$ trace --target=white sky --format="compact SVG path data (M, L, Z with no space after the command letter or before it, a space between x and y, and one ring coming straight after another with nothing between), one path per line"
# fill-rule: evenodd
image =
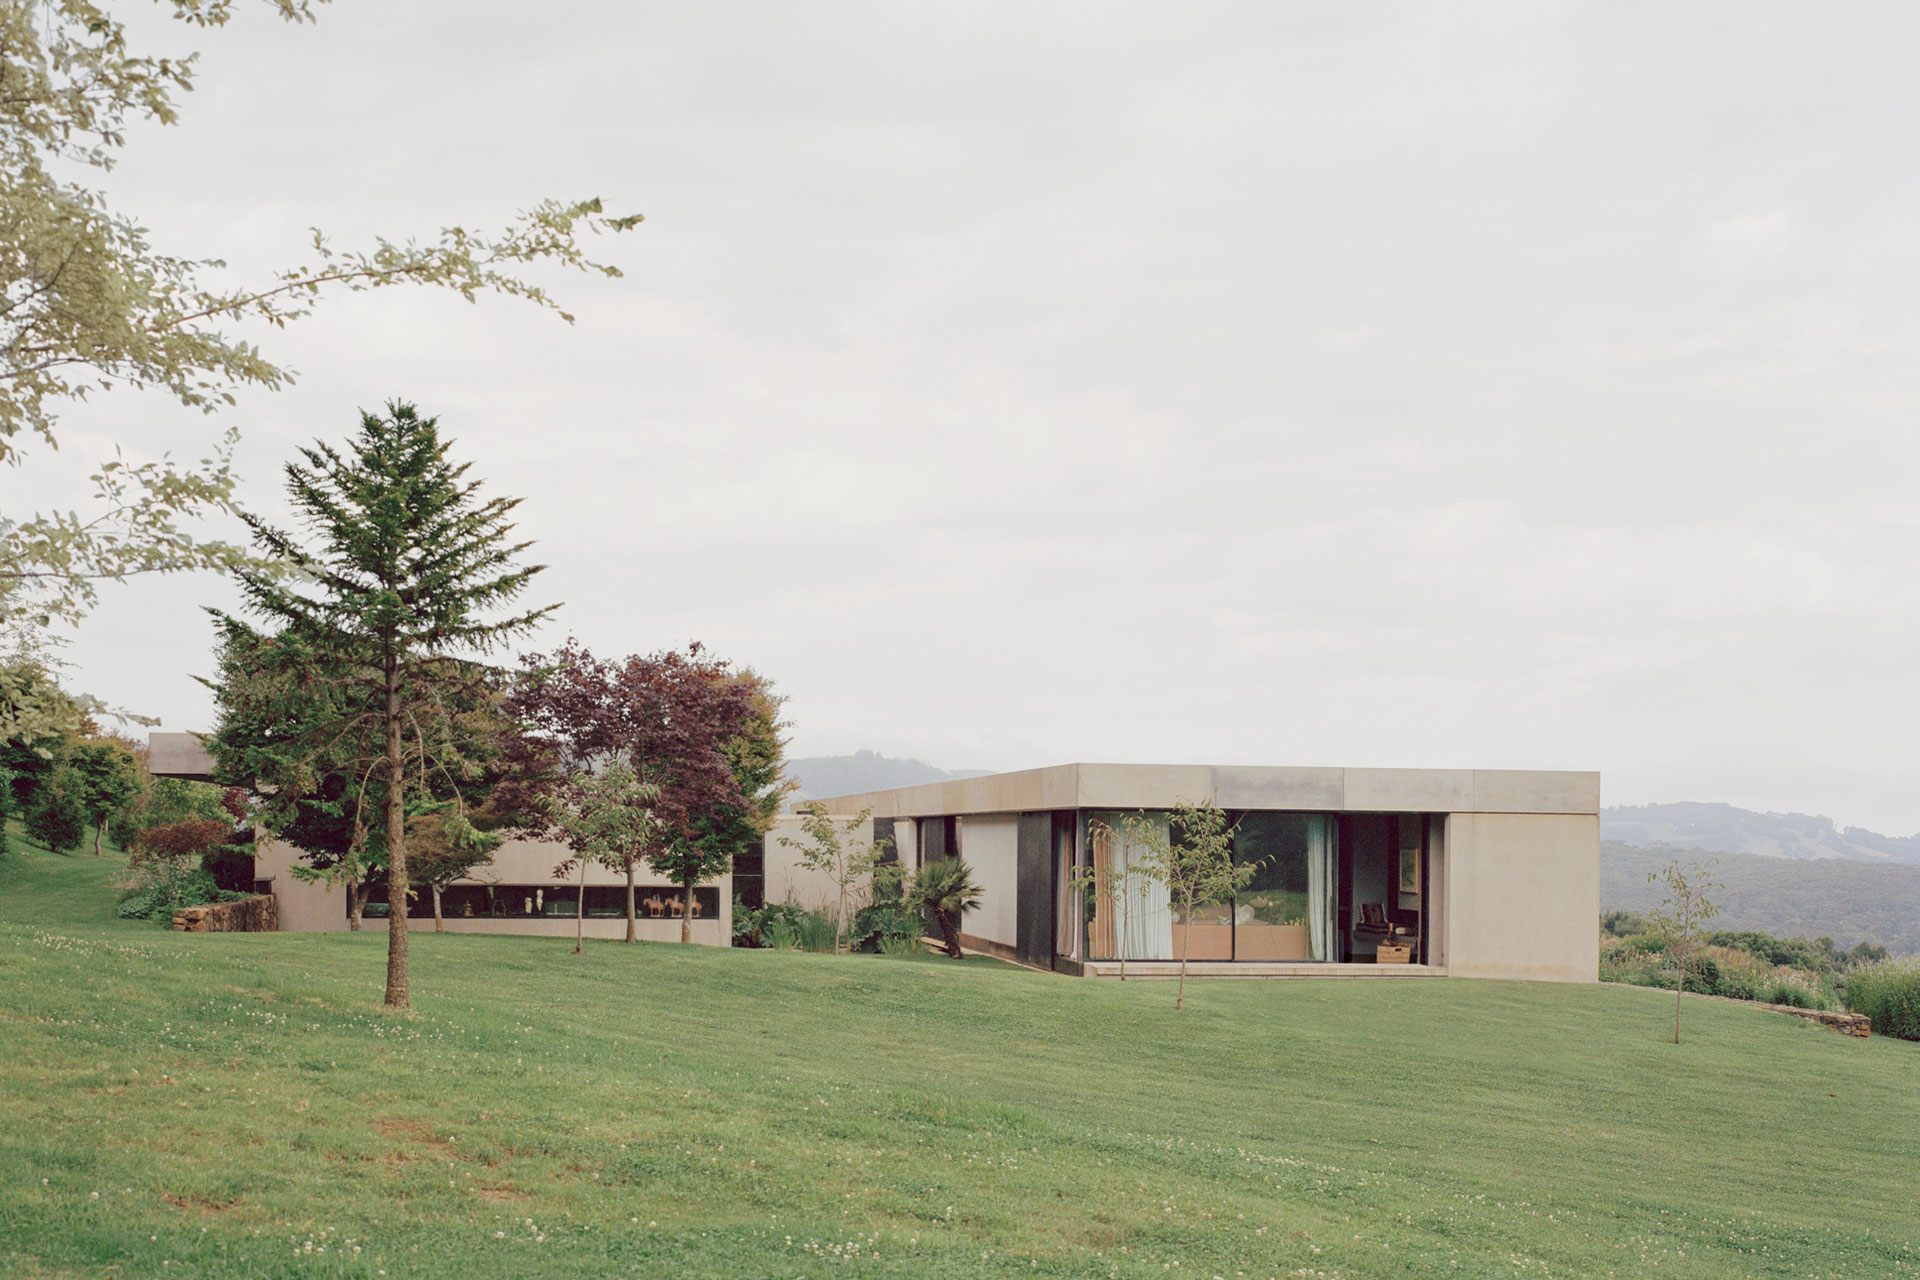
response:
M1905 4L994 4L443 3L342 0L299 29L252 10L214 34L153 23L165 51L206 51L181 127L140 130L108 189L171 253L222 256L255 275L300 258L310 224L346 243L499 222L540 197L597 195L650 221L598 247L624 280L552 279L577 327L517 304L394 291L335 300L297 329L255 336L302 379L238 407L249 505L284 519L278 469L298 443L347 435L359 409L404 396L436 415L493 491L521 495L559 624L605 655L699 640L770 675L789 696L795 755L874 748L954 767L1015 768L1077 759L1600 768L1607 804L1694 798L1815 812L1902 835L1920 828L1915 660L1920 641L1915 362L1920 84L1910 72L1920 12ZM224 583L201 577L115 588L72 648L80 686L188 729L209 722L207 605L232 602ZM215 427L153 399L117 394L68 411L66 448L0 480L8 509L52 499L111 442L198 456Z

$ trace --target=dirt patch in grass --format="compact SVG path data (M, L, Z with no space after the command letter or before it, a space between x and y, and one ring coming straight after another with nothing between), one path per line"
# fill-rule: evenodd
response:
M452 1161L461 1158L461 1154L453 1143L436 1135L430 1127L417 1120L395 1117L387 1117L374 1120L371 1127L375 1133L391 1140L408 1142L437 1158Z
M512 1204L525 1202L532 1199L531 1195L509 1186L495 1185L483 1185L475 1188L476 1193L484 1199L497 1204Z
M171 1193L163 1193L160 1198L164 1203L182 1210L208 1215L215 1215L238 1207L244 1203L240 1198L222 1201L190 1193L179 1194Z

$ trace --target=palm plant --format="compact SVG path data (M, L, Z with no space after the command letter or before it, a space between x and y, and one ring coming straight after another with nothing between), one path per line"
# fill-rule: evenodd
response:
M905 895L908 901L914 902L931 912L944 940L949 956L956 959L962 956L959 934L959 924L964 912L978 908L981 901L981 891L965 863L956 857L938 860L922 867L906 886Z

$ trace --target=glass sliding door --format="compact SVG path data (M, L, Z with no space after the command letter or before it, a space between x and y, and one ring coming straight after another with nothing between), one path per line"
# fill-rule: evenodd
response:
M1174 958L1171 903L1166 886L1139 871L1140 858L1146 851L1129 825L1141 822L1141 814L1116 811L1091 811L1088 815L1088 851L1095 878L1089 944L1089 959L1165 960ZM1167 814L1151 813L1144 815L1156 839L1167 839Z
M1337 959L1336 892L1334 820L1330 815L1255 811L1244 814L1235 832L1235 862L1258 865L1250 884L1237 896L1233 911L1233 958L1242 961L1327 961Z

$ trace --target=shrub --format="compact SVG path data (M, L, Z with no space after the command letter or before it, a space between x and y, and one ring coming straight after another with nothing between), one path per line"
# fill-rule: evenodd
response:
M906 937L882 934L879 938L878 949L881 954L892 956L920 954L921 950L920 936Z
M854 950L885 952L884 942L904 940L914 945L925 932L924 921L919 907L896 898L876 902L862 909L856 914L850 934L850 944Z
M1850 1011L1865 1014L1871 1019L1872 1029L1879 1034L1920 1041L1920 959L1909 957L1863 965L1848 975L1845 990L1846 1005Z
M734 915L734 946L748 948L790 947L797 936L802 909L794 902L768 903L757 909L736 908ZM775 943L769 935L777 927L784 928L785 943Z
M797 949L800 939L797 925L785 919L779 919L770 923L762 932L763 945L770 949L787 950Z
M1615 938L1625 938L1646 934L1649 930L1649 924L1643 915L1637 912L1622 910L1615 910L1602 913L1600 920L1600 927L1603 933Z
M1701 952L1695 952L1686 962L1685 990L1705 994L1716 994L1721 978L1721 966L1714 956Z
M1826 1003L1811 984L1796 976L1783 974L1776 977L1762 998L1768 1003L1806 1009L1823 1008Z
M250 844L224 845L204 852L201 856L201 867L212 876L217 886L223 890L245 894L251 892L255 876L253 848Z
M1663 957L1657 954L1622 945L1609 947L1602 951L1599 967L1599 977L1601 981L1648 987L1671 986L1671 980L1666 976Z
M26 813L26 829L28 836L54 853L70 853L80 848L87 836L87 822L78 795L69 778L57 771L39 790Z
M169 924L176 909L208 903L237 900L248 895L223 890L216 884L212 875L203 869L189 870L183 863L172 861L152 861L135 871L133 883L117 909L120 918L158 920Z
M190 818L178 822L147 828L137 835L134 842L135 862L151 859L169 860L184 863L195 854L203 854L226 843L233 833L229 824L206 818Z

